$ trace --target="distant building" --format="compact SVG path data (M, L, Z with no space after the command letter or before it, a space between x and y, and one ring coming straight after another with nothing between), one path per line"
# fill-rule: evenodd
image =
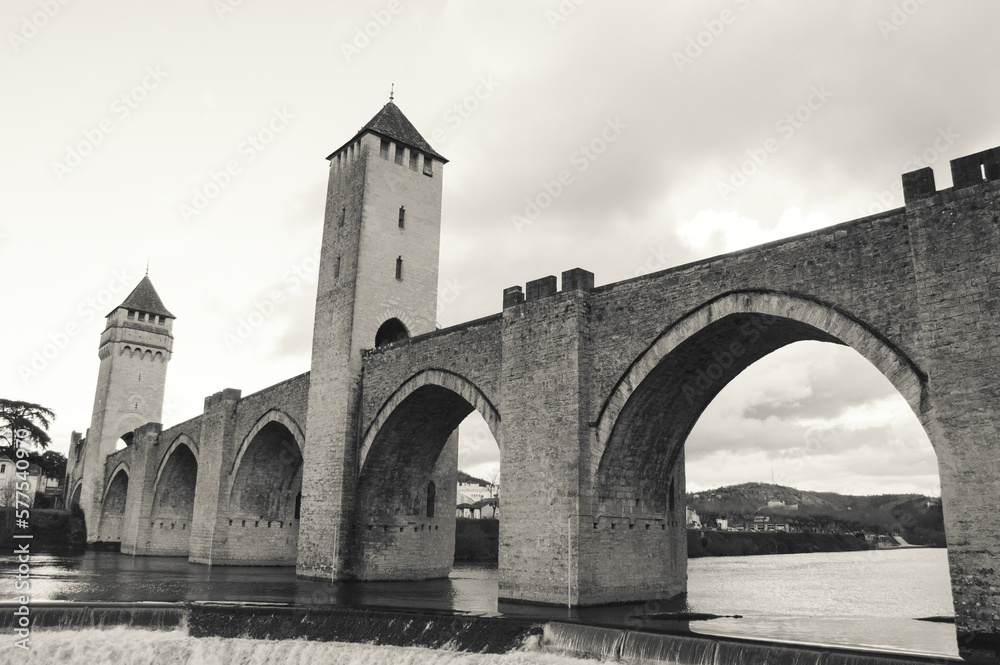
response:
M54 500L60 495L60 479L47 477L40 467L33 463L28 463L27 473L28 491L22 493L27 495L27 503L33 507L37 492L41 492ZM0 506L14 506L16 502L17 484L20 480L17 474L16 462L8 456L0 456Z
M862 533L863 538L868 544L877 549L883 549L896 547L900 545L896 540L888 536L880 534Z
M480 501L492 497L493 495L489 488L483 485L475 484L462 483L457 485L457 495L464 495L473 502ZM462 503L460 498L459 503Z
M456 510L456 517L462 518L483 519L498 519L499 497L489 497L480 500L476 500L469 496L459 492Z
M696 511L690 507L686 507L686 523L688 528L693 529L701 529L702 525L699 517Z
M728 519L724 518L716 518L716 524L718 529L724 531L728 530Z

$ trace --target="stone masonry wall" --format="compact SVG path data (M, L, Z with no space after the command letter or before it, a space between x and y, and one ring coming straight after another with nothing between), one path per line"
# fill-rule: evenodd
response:
M503 310L503 351L499 409L504 419L501 450L502 495L499 552L499 592L501 600L553 603L579 602L580 587L572 587L572 580L578 579L581 510L580 501L580 468L589 464L585 448L585 433L581 410L581 358L586 359L590 342L585 323L589 305L582 292L577 291L533 299Z
M261 419L274 419L298 447L304 447L304 421L308 398L310 376L306 373L231 402L231 406L224 406L207 432L214 440L214 444L202 446L198 475L210 473L204 482L216 503L204 513L204 521L193 537L200 539L199 549L192 547L192 560L208 563L232 565L294 565L297 548L299 519L294 516L294 505L286 502L280 515L246 515L231 503L234 482L240 471L236 466L237 457L246 446L248 452L242 460L258 466L252 472L277 477L287 475L288 467L295 466L291 473L293 477L301 477L301 460L293 453L282 455L277 453L263 459L254 455L248 437ZM202 487L200 483L196 499L196 514L200 501L210 502L209 494L201 498ZM268 491L279 491L278 486L267 486Z
M122 552L138 555L153 555L188 556L193 516L170 514L160 516L154 515L154 503L157 493L157 474L169 461L166 457L176 450L175 443L189 447L195 457L193 469L189 468L182 476L193 501L197 480L197 465L198 445L201 429L201 417L197 416L161 432L157 424L149 424L135 431L132 445L128 448L135 453L132 465L135 493L129 497L128 524L122 544Z
M362 400L362 432L366 432L385 403L399 387L418 372L429 369L443 369L457 374L477 387L495 406L498 402L501 358L501 321L499 315L449 328L367 352L364 356L364 388Z
M1000 526L996 520L1000 483L1000 308L1000 181L995 180L972 187L946 190L917 201L907 200L906 215L913 241L919 330L919 361L929 376L929 409L922 420L937 450L957 628L960 645L986 638L1000 639ZM972 176L979 175L979 164L973 163ZM951 162L954 169L969 157Z

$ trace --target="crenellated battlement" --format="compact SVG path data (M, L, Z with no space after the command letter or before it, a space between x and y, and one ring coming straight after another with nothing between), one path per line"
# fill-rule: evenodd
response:
M1000 180L1000 146L991 149L954 159L950 162L953 184L952 190L960 190L990 181ZM904 200L907 205L923 199L927 199L937 194L933 169L929 166L902 175Z
M577 291L590 292L594 287L594 273L580 268L575 268L561 273L562 290L558 291L556 277L552 275L530 281L526 285L524 291L519 285L503 289L503 310L523 303L548 297L560 292Z

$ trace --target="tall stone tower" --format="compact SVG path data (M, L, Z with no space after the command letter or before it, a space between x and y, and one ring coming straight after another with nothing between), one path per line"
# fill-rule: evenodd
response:
M86 515L89 542L95 541L101 512L105 459L114 452L120 439L130 444L133 430L147 422L161 422L167 365L172 351L172 323L175 317L166 309L147 274L122 303L107 315L106 328L101 336L99 349L100 367L90 428L87 432L80 503Z
M432 148L391 100L349 141L329 155L329 178L315 315L302 496L302 516L299 539L298 575L322 578L336 577L342 570L347 522L350 518L357 460L357 413L361 374L361 351L435 330L436 315L443 165L448 161Z

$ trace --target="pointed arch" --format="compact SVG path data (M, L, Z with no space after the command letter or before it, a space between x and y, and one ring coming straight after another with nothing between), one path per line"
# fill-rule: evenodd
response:
M444 369L425 369L413 375L401 384L380 408L365 432L359 454L359 471L364 469L364 465L372 446L383 426L400 404L418 390L430 386L435 386L449 390L460 396L482 415L497 442L501 442L500 433L501 417L495 406L477 386L461 375Z
M272 408L260 416L242 440L229 472L230 476L230 483L232 483L241 462L249 446L259 432L271 422L277 422L285 426L292 435L300 456L304 455L305 436L301 428L294 419L281 409Z
M124 473L126 482L130 480L131 474L127 463L123 461L116 466L110 475L102 493L102 504L107 497L108 493L119 473Z
M83 481L81 477L75 484L73 490L70 494L70 502L67 508L71 510L75 507L81 507L80 502L82 493Z
M592 454L592 476L596 481L625 410L634 406L640 385L656 373L662 373L663 362L683 345L726 325L731 329L726 339L730 346L719 347L722 353L732 353L729 348L734 341L742 345L735 350L747 348L749 339L763 339L767 327L781 328L787 338L756 350L744 350L736 371L785 344L805 339L812 339L850 346L882 372L902 395L919 419L928 411L927 376L905 353L874 328L836 306L802 294L764 290L747 290L724 293L689 312L662 332L622 375L602 406L596 423ZM719 381L705 405L727 381ZM676 389L681 393L686 385Z
M153 490L155 494L164 470L173 454L179 446L186 446L193 456L196 462L198 461L198 445L187 434L181 433L170 444L166 452L161 459L154 479Z

